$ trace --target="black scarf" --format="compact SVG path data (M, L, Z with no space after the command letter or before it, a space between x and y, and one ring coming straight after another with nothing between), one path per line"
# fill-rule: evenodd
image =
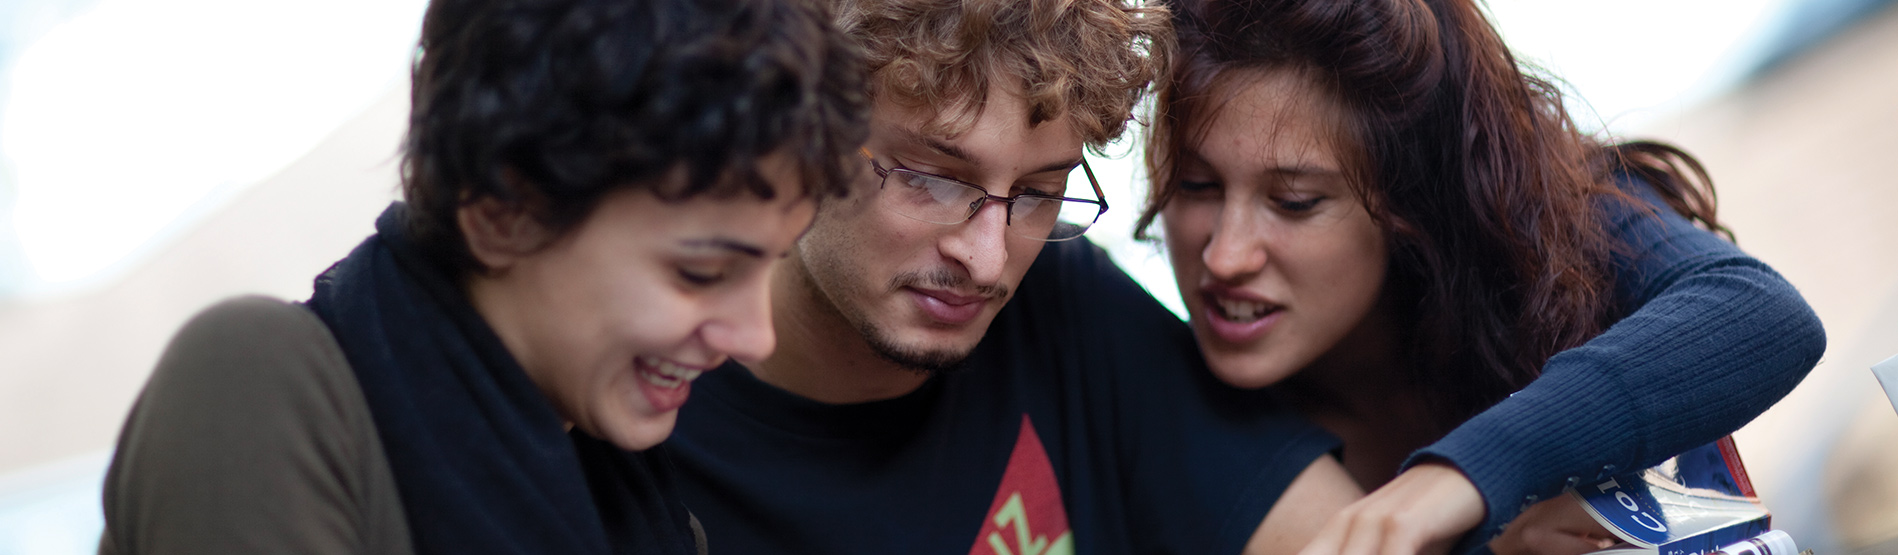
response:
M406 238L404 203L394 203L376 221L377 232L317 278L309 307L327 324L339 342L363 390L399 490L417 554L519 553L524 554L689 554L697 552L688 516L673 486L674 471L660 448L634 454L580 432L564 433L562 419L448 275L420 256Z

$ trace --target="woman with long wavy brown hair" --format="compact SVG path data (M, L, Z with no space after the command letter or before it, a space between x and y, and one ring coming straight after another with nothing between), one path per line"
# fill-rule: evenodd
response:
M1213 373L1238 388L1279 387L1302 411L1343 440L1342 463L1371 494L1331 521L1306 552L1409 552L1482 547L1525 509L1578 483L1649 465L1732 432L1786 394L1816 362L1825 344L1820 324L1796 291L1777 274L1719 237L1710 180L1692 156L1670 146L1645 142L1609 144L1583 134L1564 111L1558 87L1520 66L1472 0L1213 0L1176 6L1181 56L1160 96L1148 149L1153 189L1140 229L1159 219L1194 330ZM1601 538L1552 518L1495 546L1574 552L1597 548Z

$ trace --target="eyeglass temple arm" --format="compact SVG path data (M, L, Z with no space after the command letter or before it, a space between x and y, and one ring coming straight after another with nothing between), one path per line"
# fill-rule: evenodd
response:
M867 161L871 164L873 170L880 178L886 176L888 171L880 166L876 161L872 153L865 147L860 147L859 154Z
M1081 166L1088 177L1091 185L1099 200L1101 205L1100 213L1104 213L1109 207L1106 197L1089 165L1087 163L1085 157L1081 161ZM865 154L868 154L866 149Z

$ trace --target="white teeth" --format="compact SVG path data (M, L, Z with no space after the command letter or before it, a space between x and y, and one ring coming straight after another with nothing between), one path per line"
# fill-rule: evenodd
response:
M1236 322L1243 323L1255 321L1276 308L1264 303L1225 298L1217 298L1216 304L1224 319Z
M703 374L704 370L683 367L673 362L655 357L641 356L638 360L644 368L636 373L647 383L666 388L676 388L690 382Z

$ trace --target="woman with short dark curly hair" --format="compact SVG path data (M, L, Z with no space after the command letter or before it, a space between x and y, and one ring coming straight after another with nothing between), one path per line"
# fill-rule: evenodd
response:
M1180 56L1162 90L1149 149L1154 188L1141 227L1159 218L1196 336L1213 372L1229 384L1252 389L1276 384L1309 416L1343 440L1342 462L1362 487L1377 490L1332 521L1310 551L1391 553L1444 548L1474 527L1464 546L1479 547L1525 508L1579 483L1650 465L1733 431L1789 392L1824 350L1823 330L1797 292L1772 270L1718 237L1711 187L1695 159L1672 147L1651 143L1606 144L1579 132L1564 110L1558 88L1519 65L1472 0L1187 0L1175 11ZM1595 536L1554 534L1570 549L1598 548Z
M376 222L377 233L316 279L313 298L301 306L263 298L229 300L200 313L175 336L128 419L106 481L103 553L705 553L704 534L678 497L663 446L694 379L731 358L760 361L775 347L768 300L770 274L812 220L821 199L843 195L868 124L859 60L820 7L797 0L434 0L424 21L403 170L405 203L394 203Z

